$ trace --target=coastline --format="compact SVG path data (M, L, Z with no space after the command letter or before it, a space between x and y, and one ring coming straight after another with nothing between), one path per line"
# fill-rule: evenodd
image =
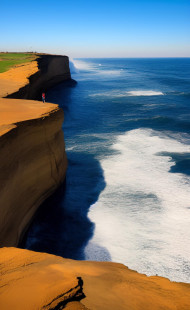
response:
M18 65L5 72L0 74L0 80L1 96L6 93L6 98L0 98L0 111L1 115L0 128L1 134L0 138L1 152L1 194L0 205L1 211L0 230L1 234L0 241L0 246L17 246L25 232L38 208L60 185L64 181L67 167L67 163L62 125L64 117L63 112L57 105L48 103L44 104L40 101L31 101L32 98L40 96L44 83L50 87L56 84L57 80L62 81L66 80L70 78L70 74L68 62L68 57L55 56L51 55L38 55L35 60L25 64ZM54 63L61 68L58 73L53 68Z
M67 80L71 80L71 76L69 66L69 58L66 56L53 55L43 54L36 54L36 59L28 63L22 65L18 65L6 72L0 74L0 87L2 87L1 83L8 82L5 86L4 93L6 93L6 96L2 96L0 92L0 97L12 98L16 99L41 100L41 96L42 92L45 92L52 87L58 84Z
M30 281L34 283L34 280L39 282L39 287L43 286L47 278L37 278L27 279L28 275L34 276L34 272L43 272L44 265L37 263L42 260L50 259L51 263L45 266L45 270L48 275L52 274L50 281L48 294L46 291L44 296L51 295L52 300L55 300L55 296L59 296L63 289L61 286L53 292L51 287L53 282L58 279L61 274L66 272L62 265L65 264L66 268L75 277L74 284L77 289L82 290L86 297L81 303L71 305L70 309L85 309L84 306L90 309L163 309L190 309L190 303L188 299L190 295L190 284L185 284L172 282L167 279L159 277L149 277L130 270L121 264L111 263L80 262L68 260L48 254L41 254L30 251L9 248L0 250L4 258L2 264L5 274L9 273L12 267L17 268L19 261L20 275L26 275L26 282L20 282L20 289ZM34 80L35 90L30 86L33 84L25 85L21 89L13 94L8 95L9 98L13 98L13 96L22 96L27 99L31 99L30 96L37 99L45 83L49 87L54 85L64 77L59 74L55 78L45 77L45 74L41 76L40 83L37 82L39 75L39 71L30 77L30 82ZM15 275L13 272L10 282L15 293L13 296L18 296L17 300L16 309L21 309L22 304L25 300L21 293L14 284ZM20 123L19 119L12 119L13 122L3 123L1 128L3 134L10 132L14 134L15 123ZM31 309L44 306L44 300L39 300L33 286L33 290L29 291L32 297L31 304ZM8 309L7 305L8 299L7 291L2 290L3 294L0 300L3 306L3 310ZM58 299L56 304L50 309L61 309L63 300ZM79 284L79 280L77 283L77 277L81 277L84 282L83 288ZM39 125L42 123L44 116L43 112L38 117L39 121ZM24 267L35 263L36 270ZM2 278L2 286L7 285L7 278ZM1 99L5 103L9 101L13 103L14 99L5 99ZM75 300L75 295L68 301L68 305ZM10 264L6 262L11 260L14 256L14 263ZM32 102L27 100L25 103L31 107ZM46 63L43 68L48 64L48 57L46 57ZM32 134L34 128L32 125L30 134ZM17 131L18 139L22 136ZM53 63L50 71L57 72L53 70ZM80 294L79 299L84 298ZM62 124L62 117L59 123ZM52 106L48 113L52 111ZM70 290L73 285L69 285ZM56 119L54 123L58 123ZM29 121L31 125L33 121ZM39 104L37 102L32 104ZM49 124L47 124L47 131Z

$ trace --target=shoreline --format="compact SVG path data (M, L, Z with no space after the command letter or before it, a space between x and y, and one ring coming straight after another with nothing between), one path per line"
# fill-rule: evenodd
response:
M42 92L45 92L52 87L58 84L67 80L71 80L71 76L69 66L69 58L66 56L53 55L43 54L37 54L37 58L30 63L32 67L32 72L29 73L25 68L27 64L18 69L21 73L21 74L18 73L14 75L14 82L18 80L23 82L23 78L22 75L24 75L24 82L21 88L17 88L13 93L9 93L5 98L23 99L36 100L41 101L41 96ZM1 73L0 75L0 82L1 80ZM17 68L12 69L17 70Z
M21 304L28 302L29 294L33 297L31 301L32 305L31 309L44 306L44 300L39 300L38 295L33 286L33 291L29 290L24 298L22 291L23 287L29 283L33 283L40 291L48 279L49 275L51 274L49 286L45 296L50 295L53 301L57 295L61 295L63 282L59 282L58 287L52 292L52 283L58 279L62 273L70 270L69 280L73 276L75 277L74 284L77 288L77 292L81 291L87 296L80 295L78 300L82 299L81 303L71 305L70 309L94 309L160 309L164 307L168 309L190 309L190 284L174 282L162 277L154 276L149 277L128 269L125 265L115 263L87 262L74 261L47 254L36 253L31 251L11 248L4 248L0 250L4 257L2 267L5 272L5 275L2 280L2 288L9 280L9 285L14 292L13 297L14 306L16 301L16 309L24 309ZM17 91L7 96L10 98L22 96L26 99L38 98L45 83L46 87L50 87L57 84L62 79L70 75L57 74L55 63L51 64L50 72L49 76L45 75L46 70L52 59L53 55L45 55L44 61L41 62L41 69L36 72L29 78L29 84L24 85ZM7 114L7 102L11 105L20 101L21 104L17 119L15 112L10 122L3 121L1 128L5 142L7 133L9 132L14 135L15 124L23 124L20 119L23 109L22 105L26 104L30 110L32 102L27 100L20 99L0 99L0 104L5 103L4 113ZM6 274L10 272L9 267L19 268L20 276L24 276L24 280L20 280L18 287L14 286L14 280L17 276L13 270L12 277L7 279ZM7 290L1 289L2 294L0 298L0 304L7 305L8 301ZM45 115L38 111L38 123L40 128ZM58 299L56 304L51 309L61 309L60 300ZM50 105L49 103L44 106L41 102L34 101L34 105L39 104L42 109ZM17 131L18 141L22 137L22 143L26 128L25 127L22 135ZM30 124L30 136L34 131L33 122L31 119ZM40 271L48 272L46 278L40 277ZM50 135L50 123L47 123L46 130L46 134ZM75 293L72 298L68 301L68 305L75 301ZM59 130L63 120L61 116L59 120ZM82 278L84 284L80 285L78 277ZM54 119L52 125L57 126L57 119ZM41 154L40 163L44 158L44 153ZM10 195L10 189L7 194L15 199L14 194ZM51 137L51 143L54 143L55 136ZM55 56L59 63L61 56ZM14 258L14 262L10 265L8 262ZM32 117L29 110L27 118ZM57 75L52 79L52 73ZM8 161L7 171L10 170ZM6 310L10 308L10 304L9 307L1 309ZM30 163L35 156L29 159ZM39 171L39 167L37 163L37 171ZM42 183L44 179L44 175L42 175ZM30 265L34 264L34 270ZM24 149L22 149L20 154L22 154ZM5 160L8 160L4 154ZM58 170L55 165L55 171ZM20 184L17 179L16 183ZM12 205L16 202L13 200ZM55 146L52 144L53 150ZM28 155L23 157L26 159ZM19 284L21 289L19 292ZM41 70L41 75L38 74ZM35 115L34 120L37 120ZM28 144L31 145L31 140ZM42 261L46 263L39 263ZM13 158L13 164L15 159Z

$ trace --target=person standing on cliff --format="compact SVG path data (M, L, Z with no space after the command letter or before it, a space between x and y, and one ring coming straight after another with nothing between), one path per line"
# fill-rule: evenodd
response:
M44 104L45 102L45 93L43 91L42 96L42 100Z

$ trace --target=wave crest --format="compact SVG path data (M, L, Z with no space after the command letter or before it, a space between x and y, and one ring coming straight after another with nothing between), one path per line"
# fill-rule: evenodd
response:
M117 91L113 90L115 91L110 91L106 92L91 94L88 96L93 97L97 97L101 96L106 97L113 97L117 98L119 97L136 96L156 96L163 95L165 94L160 91L146 90L145 91L141 90L135 91Z
M140 90L136 90L138 91L129 91L126 93L130 96L154 96L163 95L165 94L159 91L145 90L147 91Z

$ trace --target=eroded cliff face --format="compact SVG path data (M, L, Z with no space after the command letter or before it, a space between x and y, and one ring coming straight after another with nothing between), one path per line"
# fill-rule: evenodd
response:
M38 67L38 72L37 72L29 77L29 83L24 86L17 91L8 95L7 94L7 98L17 98L28 99L41 100L41 93L46 92L49 88L54 86L63 81L71 79L70 71L69 66L69 59L67 56L49 55L38 55L37 61Z
M63 111L56 105L48 103L44 104L40 102L34 101L10 99L0 99L0 112L1 116L0 125L0 185L0 246L16 246L21 238L26 228L30 222L34 214L42 202L57 189L64 179L66 171L67 165L62 127L63 119Z
M17 310L57 309L58 310L65 309L76 310L78 309L105 310L190 310L190 284L172 282L167 279L159 277L149 277L131 270L121 264L81 261L76 261L63 258L48 254L13 248L4 248L0 250L0 270L1 274L0 283L0 306L1 310L8 310L12 309Z
M18 98L21 100L7 99L0 99L0 147L1 147L0 160L0 246L17 246L25 231L36 211L42 202L55 191L64 180L67 166L67 161L65 151L63 133L61 128L63 121L63 111L55 105L46 103L45 105L40 102L28 101L22 99L37 99L41 100L41 93L60 82L70 79L69 60L67 56L43 55L38 54L36 59L33 62L17 66L2 74L0 80L1 91L0 96L5 96L11 98Z

